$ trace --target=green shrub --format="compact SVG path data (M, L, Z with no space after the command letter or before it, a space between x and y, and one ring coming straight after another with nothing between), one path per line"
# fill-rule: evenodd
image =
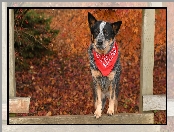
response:
M50 47L51 42L53 38L57 35L59 31L50 28L50 24L52 19L51 17L47 18L43 13L39 13L32 9L15 9L14 12L14 44L16 56L16 70L22 69L27 69L29 65L27 64L26 64L28 59L36 58L40 58L44 56L49 55L54 53Z

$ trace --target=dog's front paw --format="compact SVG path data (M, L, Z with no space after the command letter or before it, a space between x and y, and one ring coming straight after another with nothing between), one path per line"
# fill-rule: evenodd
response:
M114 108L108 108L107 114L110 116L114 114Z
M102 108L97 108L95 112L94 111L94 115L97 119L100 118L102 114L101 115L102 111Z

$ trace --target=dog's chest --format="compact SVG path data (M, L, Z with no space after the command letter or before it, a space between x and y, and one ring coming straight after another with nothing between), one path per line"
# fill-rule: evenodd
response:
M107 91L109 87L111 82L107 76L99 76L98 78L97 76L97 81L101 87L102 91L106 91L105 90Z

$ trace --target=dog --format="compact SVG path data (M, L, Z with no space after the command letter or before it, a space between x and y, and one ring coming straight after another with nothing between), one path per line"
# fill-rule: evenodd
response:
M117 42L116 44L115 37L119 30L122 23L122 21L118 21L113 23L102 21L98 21L92 14L88 12L88 22L91 34L91 40L92 44L90 44L88 51L90 63L90 67L93 81L93 88L94 102L95 110L94 114L95 118L100 118L106 102L107 97L109 100L109 107L106 113L110 116L116 113L117 112L118 100L119 88L119 84L121 72L120 56L120 52L118 49Z

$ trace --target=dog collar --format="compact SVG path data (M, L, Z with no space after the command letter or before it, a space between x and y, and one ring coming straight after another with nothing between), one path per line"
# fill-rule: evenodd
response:
M109 53L105 54L101 54L97 53L94 49L93 52L93 54L95 62L97 67L101 72L103 76L105 76L109 75L109 74L113 68L118 57L118 47L116 43L117 42L115 42L112 49L111 49Z

